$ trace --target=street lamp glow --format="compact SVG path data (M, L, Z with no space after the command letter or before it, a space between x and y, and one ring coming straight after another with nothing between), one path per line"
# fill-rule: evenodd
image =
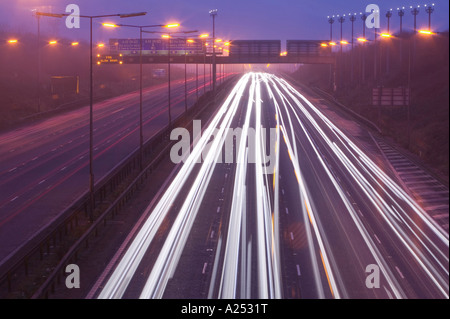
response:
M421 34L430 35L434 35L435 33L429 30L419 30L418 32Z
M57 41L55 40L51 40L53 41L49 41L49 45L53 45L57 44Z
M222 39L216 39L215 42L217 43L222 42Z
M188 39L187 42L192 43L196 42L192 39Z
M180 24L178 23L170 23L172 24L168 24L163 27L170 28L175 28L180 26Z
M98 46L99 48L103 48L104 46L104 44L103 43L99 43Z
M342 45L346 45L350 43L349 42L345 40L344 40L340 41L341 46Z
M230 42L225 42L224 45L226 46L230 46Z
M332 42L334 41L330 42L329 41L329 45L334 46L336 45L336 42Z
M71 45L74 46L78 46L79 44L79 42L72 42Z
M209 34L202 34L198 36L201 38L205 38L209 37Z
M118 25L111 23L103 23L102 25L105 27L116 28L114 27L119 27Z
M380 36L382 37L389 38L392 36L388 33L381 33Z
M170 36L166 34L164 34L160 37L164 38L168 38L166 39L170 38Z
M18 42L18 40L16 39L12 39L8 40L8 43L13 44L19 43Z
M369 41L365 38L361 37L356 39L358 40L357 41L361 42L365 42Z

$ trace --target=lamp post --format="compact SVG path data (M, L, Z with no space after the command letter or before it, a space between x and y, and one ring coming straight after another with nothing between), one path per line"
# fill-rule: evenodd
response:
M213 91L214 101L215 103L216 91L216 64L215 49L214 44L215 46L215 19L218 13L218 10L216 9L209 11L211 18L212 16L213 28L213 45L212 64L212 74L213 80L212 78L213 84Z
M140 52L139 56L140 72L139 79L140 92L139 115L139 142L140 158L139 162L140 170L144 169L143 168L143 110L143 64L142 60L143 42L143 38L142 34L144 28L161 27L167 27L167 25L160 24L154 25L137 25L119 24L103 23L103 26L108 27L118 27L135 28L139 29L140 41Z
M428 30L432 31L431 30L431 15L434 11L434 4L435 6L434 2L431 6L426 7L426 9L425 10L428 15Z
M90 133L89 146L89 195L90 201L89 218L91 222L94 220L93 212L95 207L94 186L93 158L93 20L98 18L115 17L126 18L146 15L146 12L138 12L140 13L122 14L96 15L94 16L80 15L79 18L86 18L90 20L90 96L89 129ZM64 14L56 14L40 12L36 12L36 15L42 16L46 16L60 18L70 15L66 13Z
M329 17L331 16L326 17L328 18L328 22L330 25L330 41L333 41L332 32L333 31L332 28L333 23L335 22L334 17L335 16Z
M390 73L389 72L390 66L390 47L389 42L386 46L386 74ZM390 19L392 16L392 10L394 9L390 9L390 10L386 12L387 24L387 34L390 35Z
M200 35L199 34L199 38L203 39L202 40L202 50L204 50L204 59L203 68L204 86L204 94L206 91L206 56L207 52L206 43L206 38L210 37L208 36L210 35L205 33Z
M367 41L365 36L366 24L367 15L365 13L361 15L361 18L363 22L363 35L362 39L364 39L365 40L360 42L362 42L362 81L364 84L365 80L365 42Z
M352 14L354 15L348 14L350 15L349 19L351 22L352 27L351 28L351 83L355 82L354 81L354 23L356 20L356 13Z
M403 34L402 36L403 30L403 17L405 13L405 7L401 7L403 8L397 8L399 19L400 17L400 27L399 31L401 39L400 44L400 53L399 55L400 59L399 64L402 71L403 69Z
M37 103L38 101L37 110L39 114L41 107L40 85L41 69L41 57L40 38L40 15L36 14L37 22L37 32L38 36L37 37L37 61L38 65L37 70Z
M416 25L417 16L419 13L419 11L420 5L417 7L412 8L412 5L410 8L412 9L411 12L414 17L414 34L418 33L417 32L417 23Z

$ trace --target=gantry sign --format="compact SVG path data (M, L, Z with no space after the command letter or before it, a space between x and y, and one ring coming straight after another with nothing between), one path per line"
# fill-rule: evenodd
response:
M216 64L256 64L260 63L315 64L335 64L335 57L332 53L328 41L314 40L288 40L286 43L287 52L281 52L281 40L235 40L230 42L228 54L222 55L222 51L216 50ZM205 63L209 64L213 62L212 53L207 51L201 40L196 40L188 42L184 39L171 39L170 63L191 64L200 64ZM98 56L99 64L108 63L104 56L118 56L120 64L140 64L140 39L110 39L110 53ZM142 46L142 63L147 64L161 64L169 62L168 45L166 40L158 39L144 39Z

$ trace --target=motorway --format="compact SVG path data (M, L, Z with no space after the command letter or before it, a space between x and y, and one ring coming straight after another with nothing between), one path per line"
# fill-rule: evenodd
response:
M81 108L4 133L0 134L0 153L2 157L0 164L0 263L88 189L89 181L89 106ZM139 147L139 91L137 91L94 104L94 173L96 182L129 154ZM143 92L143 134L146 141L168 124L167 82L159 85L145 88ZM182 114L185 108L185 86L184 79L172 81L171 90L172 103L171 112L173 120ZM209 73L200 77L196 89L196 78L190 76L187 82L187 104L190 108L195 102L197 97L210 89Z
M194 136L191 150L177 168L158 199L149 206L143 214L148 216L115 260L106 268L114 270L104 274L105 281L95 287L97 298L307 298L449 298L449 236L357 143L326 116L309 100L286 81L272 74L251 72L243 75L200 136Z

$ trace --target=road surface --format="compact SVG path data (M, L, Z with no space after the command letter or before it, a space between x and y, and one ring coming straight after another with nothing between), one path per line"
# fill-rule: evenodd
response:
M0 135L0 153L2 157L0 164L0 263L89 188L89 105L64 114L4 133ZM94 173L96 182L129 154L139 147L139 91L94 104ZM143 134L146 141L168 124L167 83L143 89ZM182 114L185 108L185 88L184 79L171 82L171 111L173 120ZM187 84L188 107L192 106L197 97L196 77L189 77ZM205 78L199 77L199 96L210 89L209 74Z

